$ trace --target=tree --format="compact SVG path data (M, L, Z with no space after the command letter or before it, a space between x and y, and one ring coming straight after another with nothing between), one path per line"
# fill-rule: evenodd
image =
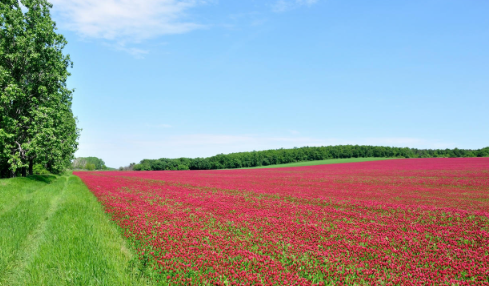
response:
M96 169L95 164L87 163L84 168L85 169L89 171L94 171Z
M95 157L79 157L77 158L76 158L72 161L71 166L74 169L86 169L87 164L91 164L94 166L94 170L105 170L109 168L105 165L105 163L102 159Z
M486 147L481 149L477 152L477 156L480 157L489 157L489 147Z
M32 174L34 164L41 164L54 173L60 172L70 163L77 148L80 130L76 126L76 120L72 113L71 107L73 90L68 89L66 83L69 73L66 69L72 65L69 55L64 55L62 51L67 42L63 36L56 33L56 24L52 21L49 10L53 6L45 0L2 0L0 6L0 176L15 176L20 172L24 177L28 171Z

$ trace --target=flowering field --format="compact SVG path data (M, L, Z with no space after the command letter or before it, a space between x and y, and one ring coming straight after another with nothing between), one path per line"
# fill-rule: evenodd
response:
M161 284L222 285L318 285L339 284L413 285L424 284L489 285L489 158L458 158L454 159L408 159L276 169L200 171L108 172L75 172L102 203L129 240L137 248L141 260Z

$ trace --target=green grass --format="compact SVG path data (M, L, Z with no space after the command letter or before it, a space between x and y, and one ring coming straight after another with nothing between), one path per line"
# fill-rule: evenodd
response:
M139 271L138 260L126 244L116 226L110 220L97 200L78 177L67 174L62 176L35 176L0 180L0 285L143 285L152 284Z
M305 166L322 165L327 164L350 163L357 162L374 161L385 160L394 159L392 158L349 158L347 159L329 159L325 160L309 161L292 163L282 164L264 166L247 168L240 168L243 169L247 169L268 168L272 168L295 167Z

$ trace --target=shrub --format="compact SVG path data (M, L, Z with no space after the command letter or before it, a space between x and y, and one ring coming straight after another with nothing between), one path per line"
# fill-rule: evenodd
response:
M35 164L33 167L33 173L37 175L47 175L52 174L41 164Z

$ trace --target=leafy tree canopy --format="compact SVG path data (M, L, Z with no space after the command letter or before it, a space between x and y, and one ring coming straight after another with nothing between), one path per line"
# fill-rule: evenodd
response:
M72 64L70 57L62 52L68 41L60 34L56 34L56 25L50 15L51 4L44 0L1 0L0 5L0 177L26 175L27 169L32 175L34 164L42 164L49 172L58 173L69 165L77 148L80 130L76 126L76 119L73 115L71 107L73 90L67 88L66 81L70 74L67 70Z

